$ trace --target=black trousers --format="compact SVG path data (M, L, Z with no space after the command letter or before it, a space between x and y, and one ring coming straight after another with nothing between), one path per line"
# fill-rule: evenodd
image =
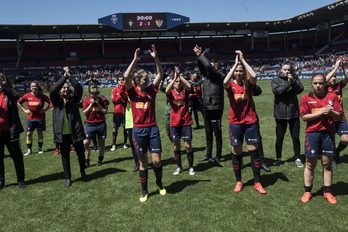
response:
M213 134L215 135L216 145L216 158L221 158L222 150L222 138L221 121L223 110L205 110L204 113L204 122L206 138L206 156L208 157L212 157L213 138Z
M276 157L281 159L282 155L282 151L284 136L286 132L287 128L287 124L289 124L290 133L292 140L293 144L294 156L293 158L296 159L300 157L300 142L299 138L300 126L300 121L298 116L297 118L293 118L289 120L277 119L276 120L276 141L275 145L276 151Z
M73 144L72 141L71 134L66 134L68 135L63 135L62 140L63 142L59 144L61 151L61 155L62 163L64 171L65 179L71 179L70 159L70 155L71 145L73 145L77 156L78 156L78 160L81 174L84 172L85 166L84 161L85 163L85 158L84 153L85 149L84 148L83 141L79 141L79 142Z
M19 138L12 138L11 140L10 132L8 131L3 131L1 132L0 133L0 180L1 182L5 182L5 177L4 156L4 148L6 144L6 146L14 163L17 177L17 181L24 181L25 177L24 163L23 158L23 154L21 150Z

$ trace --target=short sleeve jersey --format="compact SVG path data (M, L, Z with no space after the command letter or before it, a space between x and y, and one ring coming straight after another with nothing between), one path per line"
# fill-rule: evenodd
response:
M328 92L336 94L338 97L339 103L343 108L343 98L342 96L343 92L342 92L344 87L347 85L342 83L344 82L340 81L331 86L327 85L326 88L326 89ZM342 118L339 120L345 120L346 118L344 114L344 111L342 107L343 113Z
M18 103L23 104L25 101L27 106L27 107L31 112L32 113L28 114L27 119L34 120L41 120L45 119L45 113L41 113L40 111L44 108L44 104L45 102L51 105L51 102L48 96L44 95L46 94L38 93L35 97L35 95L31 93L28 93L24 95L18 100Z
M178 93L175 89L171 90L171 92L167 97L170 102L170 126L175 127L191 125L193 124L193 122L188 109L188 100L189 92L185 89L187 88L183 88L183 90L179 92Z
M252 124L257 122L257 116L253 102L252 95L252 90L255 85L250 83L249 79L246 85L239 85L233 81L230 82L230 88L226 89L229 98L230 106L228 116L228 120L229 124Z
M319 98L318 96L312 97L308 94L301 97L300 104L300 115L301 117L307 114L311 114L316 112L322 110L325 106L330 105L332 106L334 110L342 114L342 108L339 102L337 95L332 93L326 93L325 96ZM331 133L334 133L333 118L328 115L322 115L322 116L313 120L307 122L307 126L305 130L306 133L315 132L326 130Z
M93 103L92 109L86 116L86 122L91 123L96 123L100 122L105 121L105 116L102 112L97 105L97 103ZM107 100L106 102L105 98L99 97L98 97L98 100L102 107L103 108L107 110L108 110ZM92 99L92 97L89 97L85 99L84 98L82 106L83 110L85 110L89 105Z
M133 117L133 126L139 128L149 127L156 125L155 101L158 90L158 88L152 84L148 87L147 87L145 92L140 91L133 83L131 88L128 90L128 94L130 101Z

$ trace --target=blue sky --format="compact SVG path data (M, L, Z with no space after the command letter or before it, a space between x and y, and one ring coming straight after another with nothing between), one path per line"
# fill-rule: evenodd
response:
M97 24L99 18L115 13L152 12L170 12L183 15L190 18L190 22L222 22L245 21L254 21L275 20L289 18L332 3L336 1L324 0L234 0L227 1L209 0L161 0L96 0L30 0L3 0L1 3L0 24Z

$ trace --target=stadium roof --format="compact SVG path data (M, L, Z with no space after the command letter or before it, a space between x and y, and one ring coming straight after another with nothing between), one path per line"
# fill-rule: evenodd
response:
M264 31L267 33L277 33L294 31L311 29L324 30L333 25L343 23L348 21L348 0L341 0L311 11L291 18L271 21L229 22L213 22L191 23L184 23L165 31L122 31L110 26L99 24L92 24L46 25L0 25L0 39L5 40L12 40L16 39L27 40L42 40L65 39L90 39L113 38L119 38L162 37L209 36L224 36L231 35L250 34L256 31Z

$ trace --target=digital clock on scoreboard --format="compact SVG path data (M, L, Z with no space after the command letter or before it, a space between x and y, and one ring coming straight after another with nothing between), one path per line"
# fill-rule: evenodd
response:
M167 23L166 14L164 13L140 13L142 14L136 13L125 13L122 15L123 21L123 30L149 30L147 29L156 30L163 30L167 29Z

